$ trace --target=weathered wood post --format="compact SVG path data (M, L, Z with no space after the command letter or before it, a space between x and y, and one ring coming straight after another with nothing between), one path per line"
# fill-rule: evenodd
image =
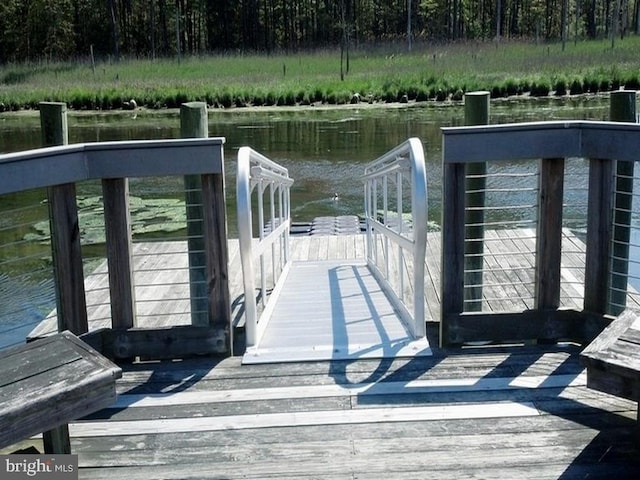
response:
M58 331L69 330L77 335L88 332L88 327L84 281L75 184L71 183L49 187L48 192L52 254L56 292ZM43 146L68 145L67 109L64 103L43 102L39 104L42 142Z
M201 176L197 175L185 175L184 180L186 207L189 266L191 310L192 325L205 326L209 324L208 317L208 306L207 297L205 248L203 234L203 205ZM181 129L181 138L208 138L208 120L206 103L201 102L182 103L180 111Z
M629 243L630 239L633 193L634 162L621 161L616 163L615 200L615 205L613 225L613 245L611 271L612 275L609 302L609 313L617 315L625 309L627 298L627 288L629 261ZM621 122L636 122L636 91L617 91L610 94L610 120Z
M57 311L58 331L69 330L77 335L88 332L88 327L84 281L75 185L74 183L53 186L48 188L49 216ZM42 142L44 147L68 144L67 108L65 103L43 102L39 104ZM45 452L53 452L63 454L71 454L68 430L68 425L63 425L43 433L43 441Z
M535 310L554 310L559 307L560 295L562 236L562 218L564 183L564 170L565 162L564 158L546 158L541 160L539 179L537 235L536 236L535 275Z
M465 184L466 196L465 233L465 275L464 275L466 310L471 311L480 311L482 307L483 284L484 216L486 180L486 162L466 164L466 180ZM484 91L466 93L464 97L465 105L465 125L487 125L489 121L490 92Z
M112 324L112 329L127 329L135 326L135 293L133 277L132 240L129 204L129 183L127 178L102 179L103 200L105 224L106 251L108 266L108 270Z

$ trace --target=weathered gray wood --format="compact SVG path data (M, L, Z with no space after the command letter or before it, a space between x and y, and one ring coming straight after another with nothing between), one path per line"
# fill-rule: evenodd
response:
M104 179L102 183L105 224L106 246L109 277L109 286L112 323L113 328L132 328L135 324L135 291L133 282L132 263L131 227L129 205L129 190L128 179Z
M203 199L201 179L199 175L185 175L184 180L189 258L190 297L192 324L198 326L205 326L209 323L206 270L205 239L203 235ZM181 105L180 111L181 133L181 138L208 138L208 120L206 103L200 102L189 102Z
M581 361L587 368L588 386L607 393L640 402L640 346L638 342L640 338L636 330L630 330L638 318L637 311L627 309L617 318L594 340L585 348L581 355Z
M51 185L48 189L48 194L52 255L56 291L56 298L58 322L58 331L69 330L77 334L85 333L88 329L80 239L75 184L68 183L61 185ZM68 141L68 135L66 113L66 105L61 103L42 103L40 107L41 129L43 146L66 145Z
M461 478L470 475L486 478L605 478L613 472L621 478L634 478L640 474L640 464L630 439L635 421L635 405L586 389L575 347L563 347L491 349L384 363L378 361L334 362L241 367L237 358L228 358L213 366L208 359L132 365L121 380L124 400L133 391L144 401L175 400L164 406L116 406L71 427L74 450L80 454L81 478L110 478L124 473L129 479L202 477L221 476L228 478L422 478L427 470L432 478ZM343 393L317 398L317 388L363 388L366 395ZM449 390L444 392L415 381L419 379L440 382ZM492 389L493 382L503 382L503 388ZM430 418L434 411L443 412L439 419ZM387 383L394 384L387 394L383 391ZM269 395L282 392L277 402ZM238 469L238 458L243 459L242 469ZM522 408L535 403L536 409Z
M210 138L109 142L101 142L69 145L0 155L0 194L12 193L30 189L94 179L213 173L220 173L222 169L221 147L224 142L224 138ZM181 162L176 162L175 158L180 158Z
M122 373L120 368L108 361L68 331L53 336L0 352L0 368L3 374L0 389L0 448L10 445L24 438L45 431L52 431L44 437L46 451L52 453L69 453L69 441L66 428L67 422L110 405L116 398L115 381ZM25 369L24 357L29 358Z
M535 309L557 309L560 301L560 293L562 245L562 220L564 173L564 158L550 158L541 160L539 182L539 204L536 243Z
M441 265L442 291L441 295L442 301L441 311L440 338L441 346L447 345L451 342L448 318L453 315L458 315L463 311L464 305L464 184L464 164L445 164L443 168L442 238L442 260Z
M186 356L215 354L224 355L229 353L229 341L228 332L219 328L190 326L184 325L161 328L136 328L125 330L107 330L102 333L103 354L109 358L118 359L126 359L138 356L150 359L164 359L181 358Z
M613 162L600 159L591 159L589 170L589 196L588 201L585 275L584 298L584 309L602 314L607 313L608 297L605 293L609 290L610 279L609 260L609 255L612 236L613 200Z
M602 158L629 161L636 161L637 157L634 152L640 150L639 125L605 122L583 121L553 121L495 125L490 127L450 127L442 128L443 136L443 163L461 163L487 161L487 145L491 145L491 161L511 161L519 159L569 157Z
M225 191L223 174L214 174L210 175L203 175L201 179L203 204L203 212L206 270L206 297L208 301L208 310L207 321L208 325L225 333L227 338L225 348L229 349L230 320L231 303L229 285L229 260L227 240Z
M564 340L581 341L583 316L580 312L569 310L548 310L542 311L528 310L520 313L494 313L490 314L470 313L459 315L451 315L444 318L448 323L450 343L455 344L480 341L507 342L541 339L548 340Z
M75 186L73 183L49 188L48 193L52 254L56 292L58 331L69 330L77 334L85 333L88 329L83 270Z
M39 104L42 144L45 147L67 145L68 141L67 107L65 103L53 102L41 102Z
M465 299L468 303L467 310L472 311L480 311L482 307L483 283L484 222L485 193L486 187L486 161L466 164L466 190L465 249ZM464 95L465 105L465 125L485 125L489 123L490 92L470 92Z
M136 296L139 301L137 322L140 328L154 328L191 323L188 313L188 297L189 293L187 267L188 263L186 242L134 243L134 263ZM515 301L513 293L524 298L527 308L533 307L535 232L532 228L512 230L488 231L488 235L491 240L490 251L495 258L494 267L502 267L513 270L505 272L492 272L503 277L505 285L512 292L510 296L500 292L501 285L491 285L493 299L504 298L503 302L495 307L501 309ZM429 236L425 261L427 280L425 290L431 320L440 320L441 256L441 240L439 232L431 232ZM582 301L580 284L583 280L584 243L565 228L563 240L574 245L563 253L563 285L570 281L579 283L571 301L562 303L563 308L581 309ZM243 323L241 271L239 267L238 244L236 239L229 239L227 243L229 252L228 282L233 312L234 324L241 328ZM291 251L294 259L307 262L312 254L313 260L327 260L319 255L321 249L325 255L338 256L338 252L328 252L328 237L316 236L293 236L291 244ZM87 281L87 294L89 304L102 304L107 302L107 275L91 275ZM583 312L584 323L575 337L591 341L609 322L600 315ZM340 239L335 246L339 247L342 240L355 246L354 250L345 251L346 259L363 259L365 235L335 237ZM105 312L90 312L90 330L109 327L108 305ZM56 330L50 319L40 325L30 336L41 336ZM572 279L565 277L566 264L572 267ZM500 283L495 275L488 280ZM106 264L96 270L106 272ZM634 298L630 297L630 304L638 305ZM518 312L526 307L520 305Z

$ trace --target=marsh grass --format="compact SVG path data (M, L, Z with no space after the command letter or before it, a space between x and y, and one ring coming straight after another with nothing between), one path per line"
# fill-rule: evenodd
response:
M93 70L89 63L33 63L3 65L0 69L0 111L37 107L38 101L65 101L72 109L117 109L133 98L139 106L151 108L174 108L187 101L206 101L211 107L279 106L308 105L314 103L341 104L350 103L357 92L360 101L379 102L397 102L406 98L410 101L432 101L459 100L465 91L489 90L494 98L527 94L535 96L593 93L625 87L640 88L640 66L637 59L640 37L627 37L612 50L608 41L593 41L570 44L563 53L559 44L538 45L522 42L486 43L465 43L439 46L418 44L411 53L359 49L352 52L349 73L340 81L340 58L338 50L284 55L226 55L184 58L180 61L170 59L150 60L125 60L115 63L104 61Z

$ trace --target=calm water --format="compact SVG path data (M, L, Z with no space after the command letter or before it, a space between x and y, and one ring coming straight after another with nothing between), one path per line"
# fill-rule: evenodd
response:
M430 221L440 223L441 170L440 163L440 127L463 125L463 109L461 105L406 107L348 107L335 109L307 108L299 110L256 110L209 111L209 135L226 137L225 162L230 235L235 234L235 158L238 148L248 145L287 167L295 181L292 193L292 215L294 221L311 221L315 216L328 215L359 214L363 212L362 184L358 179L365 164L410 137L417 136L424 142L427 160ZM0 346L20 340L29 329L24 323L35 324L55 306L50 280L21 272L49 268L46 247L37 245L29 252L35 259L15 269L0 252L0 333ZM69 114L70 143L99 141L174 138L179 137L179 116L177 112L104 113ZM491 106L491 123L501 123L561 119L606 120L608 115L608 96L568 99L549 99L493 102ZM31 223L46 216L43 192L33 192L28 202L35 206L15 213L23 198L0 198L0 245L19 240L32 233ZM39 117L28 114L0 114L0 153L37 148L40 143ZM131 183L140 196L164 198L178 195L179 186L161 178L160 180ZM86 184L79 188L80 195L90 198L100 194L99 184ZM82 250L86 256L103 257L100 241ZM2 226L24 223L24 227L5 234ZM332 200L335 193L339 195L339 201Z
M357 214L363 211L362 186L358 179L365 164L413 135L421 138L427 151L430 217L439 218L440 181L440 127L463 125L463 107L459 105L398 108L374 107L330 109L310 108L297 111L220 111L212 110L209 115L209 135L226 137L225 158L229 212L233 216L235 156L239 146L248 145L287 167L295 181L292 193L292 213L295 221L308 221L319 215ZM179 117L177 113L127 113L69 115L69 134L71 143L97 141L172 138L179 137ZM491 123L499 123L560 119L607 119L608 97L585 97L571 100L546 99L515 102L502 101L491 104ZM39 147L39 121L37 116L0 115L0 154ZM341 199L337 202L332 201L335 192ZM230 230L235 227L230 216Z

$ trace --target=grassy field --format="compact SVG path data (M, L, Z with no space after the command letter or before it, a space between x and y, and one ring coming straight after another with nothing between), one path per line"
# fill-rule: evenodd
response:
M515 95L543 96L601 92L621 88L640 89L640 37L630 36L617 42L612 50L609 40L569 43L563 52L559 43L539 45L521 42L485 43L465 43L450 45L415 45L412 52L387 48L374 50L352 49L348 74L340 79L340 54L339 50L271 56L247 55L193 57L178 59L102 61L93 66L89 62L12 64L0 66L0 111L12 111L37 107L39 101L64 101L73 109L126 109L129 99L135 99L137 105L155 109L176 107L186 101L206 101L210 106L222 108L273 105L342 104L351 102L357 92L361 101L380 102L458 100L465 91L489 90L494 98Z

